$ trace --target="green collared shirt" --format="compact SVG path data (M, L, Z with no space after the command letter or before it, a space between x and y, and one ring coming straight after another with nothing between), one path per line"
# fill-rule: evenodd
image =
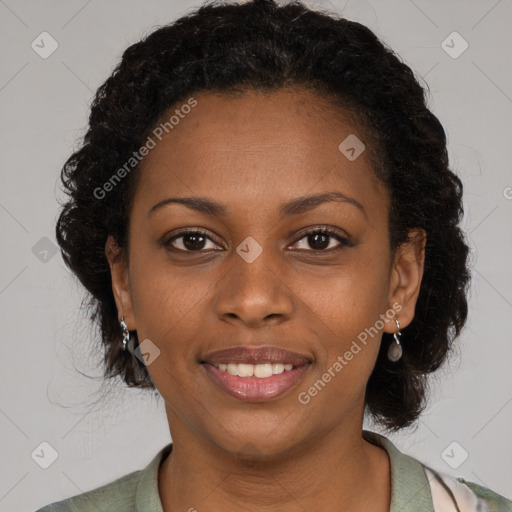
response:
M363 430L363 438L369 442L381 446L387 451L391 464L391 501L390 512L512 512L512 501L478 484L437 472L427 467L417 460L399 451L390 440L379 434ZM46 506L35 512L163 512L158 489L158 474L160 463L172 449L172 442L161 449L144 469L130 473L112 482L92 490Z

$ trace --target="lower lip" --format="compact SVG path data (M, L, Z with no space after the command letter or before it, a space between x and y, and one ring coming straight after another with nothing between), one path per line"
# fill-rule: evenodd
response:
M296 385L308 370L311 365L309 364L300 366L266 378L248 377L241 377L229 374L227 371L223 371L211 364L207 363L202 363L208 374L219 387L229 395L242 401L255 402L261 402L276 398L284 394Z

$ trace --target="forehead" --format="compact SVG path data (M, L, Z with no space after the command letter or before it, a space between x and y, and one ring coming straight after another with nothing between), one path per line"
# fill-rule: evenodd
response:
M348 158L346 141L359 152L366 142L360 130L342 110L324 98L307 90L284 89L273 92L248 92L238 95L203 91L192 96L196 103L192 109L181 108L188 100L175 104L162 119L162 123L174 116L166 129L151 133L155 145L141 163L139 170L141 174L136 193L136 202L149 209L156 202L175 195L211 197L223 202L242 207L252 201L269 206L274 200L277 205L289 199L315 193L338 190L348 195L360 197L361 202L373 202L378 209L387 203L385 190L374 175L367 153L364 149L356 159Z

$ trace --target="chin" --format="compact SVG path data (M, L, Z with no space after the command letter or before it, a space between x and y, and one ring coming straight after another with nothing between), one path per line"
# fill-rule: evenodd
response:
M220 449L228 455L241 461L254 462L266 462L281 458L295 449L297 444L302 444L302 441L293 441L298 438L297 433L293 433L289 430L283 428L279 428L279 424L272 425L268 425L250 428L230 429L228 433L222 431L222 439L211 437L211 441Z

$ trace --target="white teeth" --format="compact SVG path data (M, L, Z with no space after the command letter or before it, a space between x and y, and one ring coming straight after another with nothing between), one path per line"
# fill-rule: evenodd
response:
M283 372L284 370L284 365L281 363L275 363L273 364L272 365L272 373L275 374L279 374Z
M283 373L283 372L292 370L293 364L271 363L254 364L236 363L232 363L226 364L221 362L218 366L221 371L226 371L231 375L236 375L242 377L249 377L264 378Z
M269 377L273 375L272 364L268 363L264 363L266 364L260 364L254 365L253 375L256 377L260 378L264 378Z
M254 365L250 364L245 364L242 363L238 364L238 376L243 377L249 377L253 376L254 372Z
M228 364L227 367L227 372L232 375L235 375L235 377L238 373L238 365L236 364Z

